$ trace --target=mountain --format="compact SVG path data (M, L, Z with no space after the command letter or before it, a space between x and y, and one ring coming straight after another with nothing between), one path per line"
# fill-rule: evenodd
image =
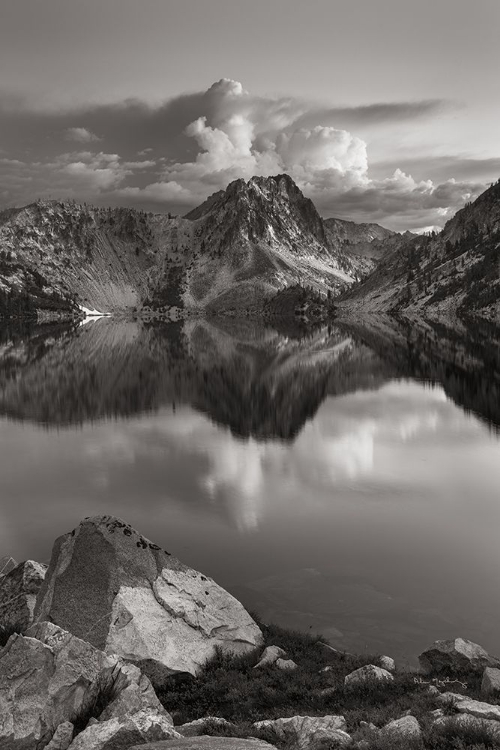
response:
M357 223L336 218L324 219L325 234L330 248L346 260L353 275L358 280L372 271L386 251L389 238L399 237L398 234L375 223Z
M273 177L236 180L184 217L147 213L131 209L94 207L69 201L40 201L20 209L10 209L0 214L0 315L16 315L43 310L70 312L78 305L107 312L137 310L155 314L173 308L207 312L252 312L261 310L266 300L285 287L299 283L321 294L338 293L361 276L357 263L344 248L349 243L366 253L370 235L383 236L386 230L363 227L356 233L355 224L338 220L323 221L311 201L306 198L287 174Z
M431 315L470 315L500 321L500 180L472 202L456 213L439 234L420 236L398 235L391 250L392 237L388 239L386 252L376 268L368 277L341 296L338 304L344 312L374 311L415 313Z

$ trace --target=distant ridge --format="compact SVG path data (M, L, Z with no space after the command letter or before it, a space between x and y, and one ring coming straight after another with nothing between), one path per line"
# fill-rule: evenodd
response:
M420 236L399 235L392 248L393 238L388 239L386 252L376 268L366 279L343 294L338 303L343 311L400 312L441 315L469 315L480 316L500 323L500 180L449 219L440 234Z

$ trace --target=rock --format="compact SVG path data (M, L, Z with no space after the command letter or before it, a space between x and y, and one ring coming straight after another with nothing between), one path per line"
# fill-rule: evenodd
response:
M118 705L116 711L120 717L120 695L134 684L142 697L142 707L151 703L150 711L160 716L162 721L172 727L171 717L160 705L148 681L138 670L133 673L114 655L108 655L82 640L53 624L45 622L32 625L25 636L14 634L0 654L0 750L24 750L32 747L43 748L51 740L59 725L69 721L75 724L90 713L100 701L107 701L111 706ZM136 697L136 704L141 701Z
M69 750L123 750L128 750L132 744L138 744L142 746L146 743L158 740L174 739L180 736L165 718L156 713L145 710L120 719L116 718L90 725L78 735L69 746Z
M500 669L491 667L487 667L484 671L481 686L481 691L483 695L488 696L500 693Z
M394 672L396 668L395 661L390 656L382 655L379 660L380 667L390 672Z
M0 577L8 573L15 568L19 564L10 556L5 556L0 559Z
M373 723L372 722L360 721L360 728L369 729L367 730L374 731L378 731L378 730L377 726Z
M278 669L286 671L287 670L295 670L298 665L294 661L290 659L286 659L278 658L275 663L275 665Z
M433 721L435 721L443 717L444 715L444 710L439 708L429 712L429 715Z
M481 671L488 666L495 667L500 666L500 660L491 656L479 645L463 638L458 638L450 640L441 640L436 642L418 657L422 669L425 673L446 671L461 672L469 670L476 671Z
M441 694L440 690L434 685L429 685L427 689L428 694L432 696L440 696Z
M0 577L0 621L5 628L16 627L23 632L32 622L36 599L46 573L47 567L34 561L29 560L18 565Z
M170 674L186 672L195 675L219 645L226 652L244 653L262 644L262 633L240 603L211 579L186 566L120 520L109 516L99 516L84 520L74 531L56 540L45 582L38 597L35 619L50 620L107 653L114 653L135 664L158 685Z
M68 750L69 747L72 741L74 731L74 727L72 723L67 721L60 724L57 728L51 740L45 748L45 750Z
M421 729L418 721L413 715L407 715L392 721L385 725L381 730L381 736L390 738L395 740L416 739L421 738Z
M254 666L254 669L269 665L274 664L279 658L287 656L286 652L281 648L277 646L273 645L265 648L261 655L259 662Z
M115 718L121 719L135 713L146 710L153 711L165 717L172 725L172 719L163 707L158 698L149 679L133 664L121 664L114 678L113 692L116 696L100 715L99 720L103 721Z
M352 672L345 677L344 684L346 688L352 688L373 681L393 681L394 679L393 675L386 670L374 665L366 665Z
M319 670L319 674L328 672L333 670L335 668L331 665L328 665Z
M487 703L475 700L460 694L447 692L440 695L440 701L444 704L452 702L459 713L463 713L483 719L490 719L500 722L500 706Z
M351 738L346 732L346 722L344 717L339 715L328 715L326 716L298 716L255 722L254 727L258 729L272 729L281 740L296 742L299 750L304 750L319 740L335 740L344 744L351 743Z
M232 723L221 717L203 717L203 718L192 721L176 727L175 728L180 735L184 737L191 737L203 735L207 724L228 727L234 726Z
M183 738L160 742L155 742L144 745L138 745L128 748L128 750L275 750L274 746L263 741L252 738L247 739L210 736L200 736L202 737Z

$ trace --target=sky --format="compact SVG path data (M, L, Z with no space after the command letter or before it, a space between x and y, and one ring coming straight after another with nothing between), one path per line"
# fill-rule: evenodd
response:
M500 89L497 76L500 65L500 2L494 0L306 0L61 0L0 0L0 209L42 199L68 197L106 205L124 205L182 215L236 178L288 172L323 215L378 223L393 229L422 231L441 226L463 205L500 177Z

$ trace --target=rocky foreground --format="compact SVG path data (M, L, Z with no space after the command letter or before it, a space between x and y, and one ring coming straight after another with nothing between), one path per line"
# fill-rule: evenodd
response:
M361 750L500 748L500 661L478 645L460 638L436 642L420 656L421 673L400 672L389 656L357 656L335 650L318 637L291 633L269 625L258 625L238 601L208 577L192 569L118 519L102 516L85 519L76 529L55 541L49 568L31 560L17 565L9 556L2 559L0 578L0 750L124 750L129 748L223 750L264 750L271 747L306 750L346 747Z

